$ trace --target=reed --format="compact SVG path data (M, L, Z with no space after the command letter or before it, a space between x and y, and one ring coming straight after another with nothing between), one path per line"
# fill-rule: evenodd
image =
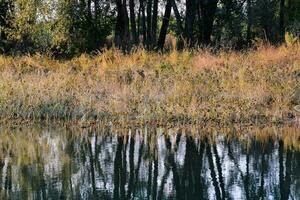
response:
M109 118L119 121L126 121L130 120L142 122L155 121L189 123L206 123L213 122L225 124L232 123L256 123L283 122L287 120L296 120L299 114L296 108L300 105L300 56L299 45L274 47L266 45L244 52L226 52L212 53L208 50L179 51L173 50L164 54L149 52L143 49L137 49L129 54L124 54L116 49L105 50L94 57L85 54L71 60L60 61L40 55L13 57L0 56L0 118L12 120L27 120L38 121L42 120L95 121Z

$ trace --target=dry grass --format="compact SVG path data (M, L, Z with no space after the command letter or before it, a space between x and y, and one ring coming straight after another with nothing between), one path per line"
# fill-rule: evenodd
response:
M296 119L298 114L294 107L300 105L300 52L299 46L282 47L263 46L255 50L241 53L233 52L223 52L216 55L204 50L179 52L175 51L165 54L150 53L142 49L139 49L126 56L116 49L107 50L96 56L83 55L68 61L59 61L39 55L18 57L15 58L0 56L0 119L54 120L70 120L93 121L108 118L120 120L135 120L143 122L155 120L174 122L205 123L209 122L226 123L234 123L239 122L252 123L280 122L290 119Z

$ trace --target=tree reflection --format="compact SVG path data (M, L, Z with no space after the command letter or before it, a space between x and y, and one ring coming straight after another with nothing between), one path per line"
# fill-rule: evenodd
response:
M207 144L207 148L206 149L209 165L209 166L211 177L213 184L215 192L216 198L217 200L221 200L222 199L221 192L219 187L219 183L218 182L214 164L211 151L211 148L209 144Z
M199 136L193 136L190 130L177 129L171 133L164 129L152 127L145 129L134 129L115 132L108 128L97 130L86 130L81 133L77 133L72 130L40 129L24 129L0 133L2 137L0 144L0 199L17 199L21 197L29 199L157 199L265 199L271 198L276 199L297 199L299 195L300 181L299 177L300 161L300 154L298 150L289 144L287 139L281 138L266 137L262 140L249 137L246 144L237 138L230 139L204 133Z
M114 164L114 199L118 199L122 198L121 194L121 190L122 186L121 183L122 165L122 152L124 139L123 136L118 136L117 143L117 147Z
M284 151L284 142L283 140L279 140L278 157L279 155L279 173L280 195L280 199L288 199L289 197L290 192L291 176L291 161L292 153L290 149L289 148L286 150L286 154ZM285 157L285 165L284 162L284 152L286 156Z

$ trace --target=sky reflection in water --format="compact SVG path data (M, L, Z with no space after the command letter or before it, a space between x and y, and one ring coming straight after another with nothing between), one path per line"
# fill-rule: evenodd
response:
M112 128L103 128L96 131L88 130L72 130L64 128L34 127L20 127L16 129L0 128L0 199L7 199L300 199L300 139L299 128L292 127L282 128L251 129L246 131L239 137L231 137L240 134L231 130L226 134L221 134L217 131L210 131L198 129L178 128L169 129L149 127L134 129L113 130Z

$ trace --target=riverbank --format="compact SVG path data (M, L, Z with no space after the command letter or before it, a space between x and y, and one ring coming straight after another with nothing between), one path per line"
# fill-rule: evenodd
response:
M165 54L151 53L144 50L138 50L129 55L125 55L116 50L108 50L96 56L83 55L68 61L60 61L39 55L18 57L8 57L0 56L0 119L5 120L27 120L31 121L50 120L64 120L69 121L92 122L106 118L116 121L160 122L185 123L218 123L222 124L235 123L279 123L288 120L296 120L300 114L300 84L300 46L288 47L283 46L279 47L264 46L252 51L242 52L222 52L216 55L203 50L178 52L174 51Z

